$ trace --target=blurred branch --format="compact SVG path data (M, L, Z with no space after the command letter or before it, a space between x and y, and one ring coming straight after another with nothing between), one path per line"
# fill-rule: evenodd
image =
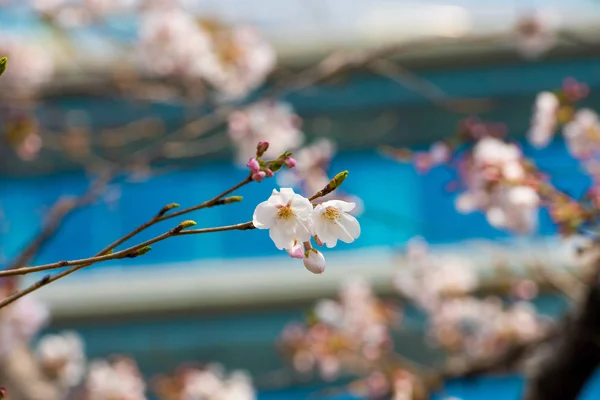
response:
M422 96L435 105L452 112L468 114L477 114L487 110L491 107L489 99L474 99L470 100L462 99L452 99L436 85L420 77L406 68L396 63L386 59L381 58L373 61L368 64L368 68L377 74L387 78L412 91Z
M30 262L46 243L54 236L65 220L74 210L90 204L100 195L106 186L112 179L115 175L117 171L111 170L106 172L103 176L94 181L83 194L75 198L62 197L52 206L43 225L42 230L30 240L26 246L14 260L8 264L7 270L20 268Z
M585 384L600 364L600 347L599 343L600 331L600 312L598 308L600 301L600 273L600 259L596 263L596 275L587 290L586 298L574 312L572 316L565 318L557 331L558 333L551 343L551 351L548 351L545 357L529 375L524 398L526 400L567 400L576 399Z

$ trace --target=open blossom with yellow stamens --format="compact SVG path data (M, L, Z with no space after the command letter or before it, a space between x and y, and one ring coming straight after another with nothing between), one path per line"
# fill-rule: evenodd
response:
M341 200L330 200L316 206L313 212L312 217L315 235L325 244L330 248L336 246L338 239L346 243L350 243L360 236L360 226L356 218L349 214L347 214L355 208L355 203L346 202Z
M312 226L311 215L313 208L309 200L302 196L295 193L291 188L282 188L280 192L274 189L268 200L259 204L256 208L253 217L253 223L256 228L261 229L269 229L270 236L278 249L292 249L296 243L309 241L312 235Z

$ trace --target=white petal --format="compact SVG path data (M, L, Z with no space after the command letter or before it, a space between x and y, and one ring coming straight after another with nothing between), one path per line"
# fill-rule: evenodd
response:
M336 221L336 223L332 225L332 231L337 235L340 240L346 243L350 243L354 241L354 239L351 234L347 231L346 227L340 223Z
M292 248L294 244L294 240L292 235L287 231L285 229L281 229L281 225L277 224L270 229L269 232L270 237L273 241L275 245L279 250L288 249Z
M342 214L340 223L350 235L353 239L357 239L360 235L361 229L360 225L356 218L351 215L347 214Z
M323 225L320 230L315 232L319 238L328 248L332 248L336 246L338 240L338 236L332 228L334 224L330 224L323 221Z
M283 204L286 204L291 201L295 194L292 188L281 188L280 190L280 194Z
M322 204L324 208L331 206L341 210L345 212L350 212L355 209L356 205L354 202L348 202L341 200L330 200L323 203Z
M256 228L261 229L265 229L270 228L274 224L277 212L277 208L270 204L268 200L259 204L256 208L253 215L253 223Z
M283 201L282 195L275 189L273 189L272 193L268 200L267 200L269 204L274 206L277 205L283 205L287 204Z
M298 194L294 194L291 200L291 207L293 212L300 218L306 218L310 216L313 211L312 205L308 199Z

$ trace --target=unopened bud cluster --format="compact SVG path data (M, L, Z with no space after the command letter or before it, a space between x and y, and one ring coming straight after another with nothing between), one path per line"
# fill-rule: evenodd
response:
M284 166L288 168L293 168L297 165L295 160L290 152L285 152L276 159L271 161L264 161L261 159L269 147L269 142L259 142L257 146L256 156L249 159L246 165L250 169L252 181L260 182L265 178L273 177L275 172L279 170Z

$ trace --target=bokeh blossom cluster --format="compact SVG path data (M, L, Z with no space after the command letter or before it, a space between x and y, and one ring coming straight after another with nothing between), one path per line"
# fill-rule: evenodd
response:
M184 367L179 369L172 376L162 376L156 379L155 383L156 391L159 395L161 399L168 400L254 400L256 396L250 377L242 371L234 371L227 375L219 365L209 365L201 368L191 367Z
M584 170L590 174L595 182L583 198L575 198L554 186L549 176L539 169L524 153L521 145L508 139L506 126L472 117L460 121L455 134L442 142L435 142L427 152L413 152L406 149L387 149L386 152L398 160L412 162L419 171L426 172L430 169L442 165L455 166L458 172L458 180L451 185L453 189L459 191L456 201L456 208L460 213L483 212L491 226L515 233L530 234L537 230L539 209L545 207L561 233L572 234L595 222L598 216L599 193L596 182L599 176L600 122L595 112L587 108L577 109L577 104L587 97L590 88L585 84L568 77L558 91L540 93L535 100L530 128L527 136L531 144L538 149L547 146L558 132L562 132L567 148L573 157L581 161Z
M134 359L124 356L111 356L107 359L86 359L84 340L75 332L67 331L43 335L37 340L33 340L47 324L50 316L48 309L33 296L27 296L0 310L0 359L2 363L0 378L9 398L17 400L36 398L55 400L74 398L85 400L146 400L152 397L150 393L154 391L160 400L255 400L251 378L239 370L226 376L221 367L213 366L200 369L183 367L172 377L157 377L154 385L148 385L139 370ZM4 297L14 290L14 280L1 280L0 289Z
M144 68L153 73L162 76L179 76L202 79L218 91L223 99L237 99L242 98L262 84L266 77L276 65L276 55L271 46L264 41L257 30L249 26L228 27L218 21L202 19L180 8L168 6L148 8L142 15L138 47L141 60Z
M391 326L400 324L402 316L399 310L377 298L367 283L359 278L352 278L343 284L337 300L321 300L311 312L306 325L292 324L286 327L280 338L281 349L284 355L289 358L295 370L303 374L315 371L324 379L331 380L344 373L369 371L369 365L375 363L391 350L392 342L390 331Z
M358 278L346 282L342 287L337 300L321 300L311 310L304 324L291 324L284 329L280 338L282 353L300 375L317 372L322 379L328 380L347 375L358 377L346 389L368 399L401 399L410 400L427 399L436 385L431 383L437 373L495 359L514 347L538 341L547 334L551 322L538 314L532 301L538 294L537 284L523 277L511 279L509 287L504 289L505 281L488 278L489 282L499 282L498 290L504 297L495 294L477 295L482 286L478 271L470 260L460 256L432 253L423 239L415 238L409 242L402 264L393 275L393 282L403 301L389 297L384 300L376 296L366 281ZM421 366L397 352L395 340L401 331L416 329L405 322L409 317L403 317L403 309L410 306L401 303L408 303L416 306L424 316L424 341L445 355L443 363L436 370Z

